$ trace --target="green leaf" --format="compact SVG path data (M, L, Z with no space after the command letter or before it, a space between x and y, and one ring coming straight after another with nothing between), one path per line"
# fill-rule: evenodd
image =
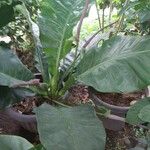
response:
M20 13L22 13L27 20L32 34L33 36L34 41L35 45L35 57L36 65L35 65L38 70L42 73L42 75L44 82L49 83L50 78L48 70L48 62L46 57L44 53L43 52L42 46L39 38L40 34L39 28L37 24L33 22L30 16L30 14L25 5L26 4L21 4L23 5L17 5L16 8Z
M92 106L84 105L71 108L72 107L68 108L61 107L57 108L49 105L47 104L43 104L43 105L35 109L37 119L39 135L40 135L40 139L43 145L46 149L50 149L55 150L53 149L62 150L104 150L105 146L105 139L106 137L104 129L102 123L97 117Z
M25 88L11 88L4 86L0 86L0 108L3 108L12 104L19 102L24 98L27 97L36 95L29 89Z
M146 106L141 109L139 115L138 113L138 117L143 121L146 122L150 122L150 104Z
M3 5L1 6L0 4L0 19L1 17L0 24L0 28L4 27L6 25L10 22L14 20L14 14L13 5ZM5 17L6 16L8 17Z
M26 88L11 88L15 85L21 84L33 78L33 76L31 72L25 67L14 53L9 49L1 46L0 49L0 107L2 108L19 101L23 98L27 96L33 96L34 94L32 91Z
M139 90L144 88L150 84L150 80L149 76L150 72L150 36L141 37L137 36L138 37L122 36L116 36L107 41L105 41L101 48L95 48L88 51L83 58L77 67L77 80L85 84L93 87L97 90L103 92L131 92L137 90Z
M63 96L68 89L71 88L72 85L75 84L76 81L75 80L74 74L70 75L69 75L67 80L64 82L64 80L62 84L62 81L60 84L64 85L63 86L63 88L59 91L59 95L62 96Z
M40 144L38 145L37 145L34 147L29 150L47 150Z
M96 106L97 110L97 111L99 114L100 115L106 117L110 115L111 114L111 110L110 110L103 106Z
M144 122L138 117L140 116L138 116L140 112L145 106L150 105L150 98L146 98L139 101L140 102L134 103L136 104L132 106L127 113L126 120L126 122L131 123L129 124L136 125Z
M45 83L49 83L50 81L50 75L48 71L48 61L46 56L44 52L43 54L43 50L42 47L38 47L38 45L37 45L35 53L35 57L36 65L35 64L36 67L39 71L40 72L42 73L43 80Z
M53 78L52 79L51 87L55 89L56 88L59 77L59 70L60 61L68 52L71 48L72 44L71 45L72 41L71 39L73 35L72 34L74 26L76 25L79 20L85 4L85 0L46 0L41 2L41 14L39 17L39 25L41 33L41 39L44 50L46 53L49 59L49 66L50 72Z
M144 9L146 10L141 10L138 15L141 23L146 22L144 21L149 21L150 19L150 10L148 9Z
M35 92L34 94L33 91L31 89L22 87L18 87L20 88L12 88L12 89L14 96L18 98L19 99L26 98L27 97L31 97L35 96Z
M24 81L28 81L32 79L33 77L32 73L24 66L18 58L10 49L6 48L0 46L0 84L1 86L5 86L12 87L14 85L24 83Z
M13 89L4 86L0 86L0 108L3 108L10 105L11 103L12 105L12 103L13 99L12 101L13 97L13 92L11 90ZM16 102L15 100L14 102Z
M17 136L7 135L0 135L0 146L2 149L3 150L27 150L33 147L33 145L25 139L21 137Z

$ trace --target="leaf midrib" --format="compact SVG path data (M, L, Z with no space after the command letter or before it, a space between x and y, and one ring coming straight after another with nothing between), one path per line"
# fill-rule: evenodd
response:
M72 13L71 13L73 9L74 11L74 7L73 6L71 10L70 8L69 14L66 20L66 21L63 32L62 31L62 36L60 41L60 45L58 49L58 54L56 60L56 69L55 67L56 77L57 75L57 70L59 66L59 64L61 53L62 48L63 44L64 37L67 29L67 25L70 19ZM74 6L74 4L71 5ZM76 5L75 6L76 8Z

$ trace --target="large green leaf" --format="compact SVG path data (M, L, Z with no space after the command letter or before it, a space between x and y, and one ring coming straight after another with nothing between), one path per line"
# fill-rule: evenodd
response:
M48 150L55 150L53 149L62 150L104 150L105 144L105 132L102 123L97 117L92 106L90 106L84 105L71 108L58 108L45 104L43 104L43 105L36 109L36 114L40 139L44 147Z
M31 72L24 66L18 58L10 49L6 48L0 46L0 84L1 86L5 86L12 87L14 85L24 83L24 81L27 81L33 78L33 76Z
M145 98L145 99L138 101L140 102L134 103L136 104L132 106L127 113L126 120L128 123L135 125L145 122L139 118L139 114L140 112L145 106L150 105L150 98ZM149 116L150 114L146 114Z
M83 58L77 67L77 80L84 83L85 84L93 87L97 90L103 92L130 92L144 88L148 85L150 84L150 49L150 36L141 37L117 36L116 36L107 41L105 41L101 48L97 48L89 50L87 53Z
M17 136L7 135L0 135L0 146L2 150L27 150L33 147L33 145L25 139L21 137Z
M59 65L60 61L71 48L72 44L71 45L72 41L71 39L73 35L72 34L73 29L79 20L80 17L85 4L85 0L46 0L41 2L41 14L39 17L39 25L41 33L41 39L44 50L46 53L49 59L50 71L52 76L54 76L53 82L57 82L58 78L58 73Z
M141 120L145 122L150 122L150 104L142 108L139 114L138 115Z
M26 4L21 4L23 5L17 5L16 8L19 12L23 14L27 20L30 27L30 29L32 33L34 41L35 47L35 55L36 65L35 65L37 69L41 72L44 82L49 83L50 78L48 70L48 62L46 57L44 53L43 52L42 46L39 38L40 34L38 25L34 22L32 20L30 16L30 12L27 9L25 5Z

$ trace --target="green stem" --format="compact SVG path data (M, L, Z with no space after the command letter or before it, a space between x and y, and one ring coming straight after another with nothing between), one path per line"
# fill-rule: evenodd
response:
M48 97L44 97L44 98L57 104L61 106L70 108L72 106L67 105L53 99L51 99Z
M57 104L64 107L71 108L71 106L64 104L55 100L50 100Z

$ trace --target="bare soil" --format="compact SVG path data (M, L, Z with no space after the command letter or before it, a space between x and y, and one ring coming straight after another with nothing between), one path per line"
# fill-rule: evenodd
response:
M131 126L127 124L126 124L124 128L120 131L115 131L107 130L106 128L107 139L106 143L106 147L105 150L127 150L136 146L138 142L136 139L137 139L136 135L136 131L135 127Z
M132 101L136 101L140 99L141 99L142 95L144 94L143 91L138 91L140 92L126 93L128 94L113 93L100 93L100 92L98 93L97 91L96 95L103 101L109 104L119 106L130 106Z
M13 109L17 112L19 112L23 114L29 115L34 114L33 111L33 109L37 106L39 106L41 102L40 98L36 97L31 97L29 98L23 99L22 101L13 105Z

